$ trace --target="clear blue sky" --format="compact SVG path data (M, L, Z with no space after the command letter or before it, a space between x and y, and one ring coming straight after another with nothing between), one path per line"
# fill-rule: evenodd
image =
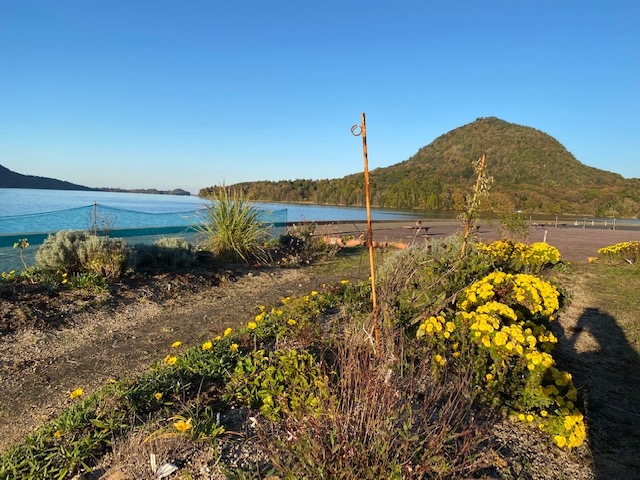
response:
M640 178L640 3L636 0L362 1L278 1L156 0L60 1L0 0L0 164L20 173L54 177L86 185L131 188L184 188L195 193L203 186L267 179L334 178L362 170L361 142L349 132L364 110L367 115L370 168L383 167L405 160L444 132L488 115L542 130L561 141L583 164Z

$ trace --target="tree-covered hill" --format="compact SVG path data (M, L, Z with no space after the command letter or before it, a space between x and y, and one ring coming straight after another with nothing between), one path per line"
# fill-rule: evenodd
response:
M397 208L438 209L460 210L474 180L472 162L487 153L487 172L495 178L490 197L484 208L498 211L523 210L528 212L571 213L636 217L640 212L640 179L626 179L620 175L587 166L578 161L562 144L549 135L536 129L507 122L494 117L486 117L455 129L439 137L407 160L389 167L373 170L370 175L372 202L374 206ZM272 182L265 181L234 184L254 200L309 202L324 204L351 205L364 205L363 174L355 174L340 179L326 180L299 180ZM201 189L200 195L205 195L217 187Z

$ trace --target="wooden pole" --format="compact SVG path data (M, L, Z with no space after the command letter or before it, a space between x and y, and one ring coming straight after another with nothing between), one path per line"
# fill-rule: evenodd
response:
M366 135L366 119L364 111L361 116L361 124L352 126L352 133L357 136L361 135L362 139L364 163L364 170L365 192L367 219L367 242L369 250L370 272L372 291L373 318L374 324L374 333L376 348L376 354L379 350L379 332L377 314L377 300L376 293L375 270L373 247L373 239L371 217L370 189L368 163L368 157ZM355 133L359 127L360 133Z

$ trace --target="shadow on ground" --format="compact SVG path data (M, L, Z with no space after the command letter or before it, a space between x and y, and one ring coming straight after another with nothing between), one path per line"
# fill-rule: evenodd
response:
M585 404L585 416L597 480L620 479L640 479L640 358L613 317L597 308L585 308L574 326L560 334L557 352L560 367L572 373L574 382Z

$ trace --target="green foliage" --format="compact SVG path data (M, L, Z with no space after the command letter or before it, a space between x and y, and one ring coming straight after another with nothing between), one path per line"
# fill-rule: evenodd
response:
M527 218L525 214L521 212L505 212L500 214L497 230L501 240L515 242L523 242L527 240L530 234L530 226Z
M184 268L192 266L196 263L196 251L193 245L181 238L173 237L175 238L161 238L155 241L153 245L141 244L136 244L134 248L132 264L135 269L146 268L162 268L175 269Z
M24 258L24 251L29 247L29 243L27 238L23 238L18 241L19 242L14 243L13 248L15 249L19 248L20 249L19 256L20 254L20 259L25 269L29 268L28 267Z
M211 203L202 214L200 224L196 225L197 230L204 238L204 247L220 257L234 261L269 263L270 259L267 251L264 245L267 235L264 223L260 219L260 215L258 209L250 205L246 196L234 189L231 193L225 187L212 193L209 197Z
M233 403L259 409L264 416L276 420L298 411L304 406L305 411L319 413L322 402L327 396L326 387L327 377L321 373L312 356L307 352L277 350L265 355L265 350L257 350L239 360L225 388L224 399Z
M326 259L338 253L339 247L323 241L323 239L315 234L315 226L312 224L293 225L287 234L280 236L278 244L271 254L276 258L279 265L287 267L309 264L319 260Z
M108 291L108 285L104 277L94 272L82 272L72 275L69 279L69 277L62 278L61 283L67 280L66 284L72 289L76 289L93 291L97 293Z
M388 255L380 266L377 279L380 312L390 328L397 324L409 326L416 324L418 316L434 315L450 306L451 302L459 292L488 273L492 267L487 261L473 251L461 259L460 254L463 238L453 236L443 239L434 239L428 244L417 244L403 250L399 250Z

